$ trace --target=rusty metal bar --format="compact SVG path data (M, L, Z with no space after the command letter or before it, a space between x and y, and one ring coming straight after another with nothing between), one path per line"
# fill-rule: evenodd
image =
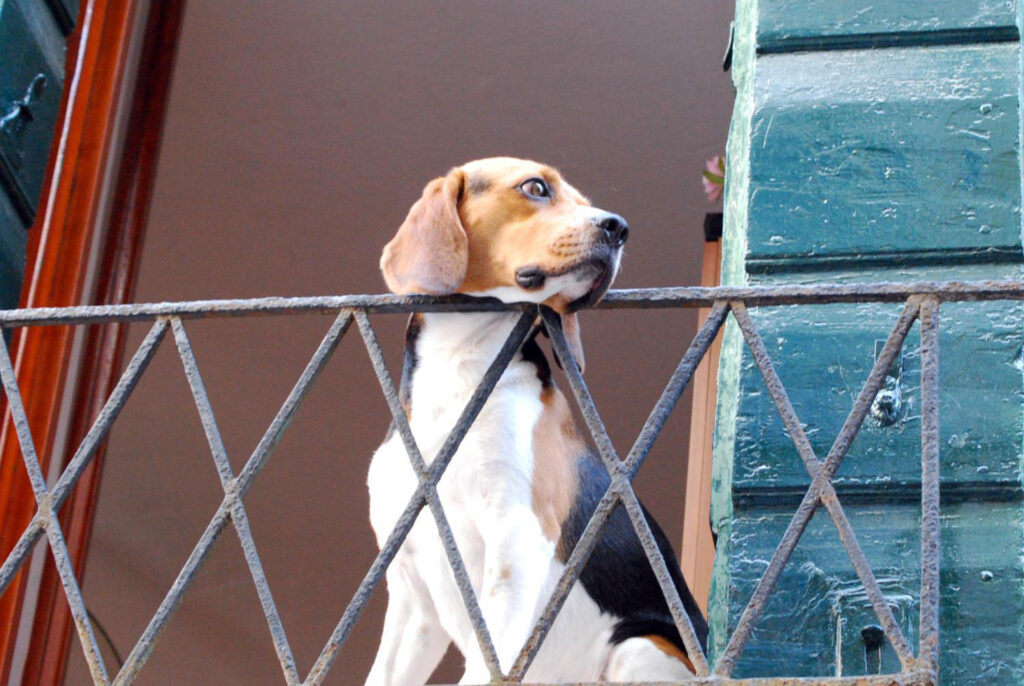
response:
M231 516L264 613L286 682L290 686L300 681L292 652L255 546L246 512L240 499L234 499ZM179 354L221 483L226 496L230 496L231 482L234 477L223 441L195 355L182 321L174 317L171 322Z
M344 311L338 314L328 332L274 419L235 480L238 498L244 497L256 475L261 470L314 383L324 368L351 324L353 315L352 311Z
M657 438L666 421L710 347L725 321L729 311L728 302L717 301L681 359L629 452L625 460L625 467L629 480L632 481Z
M921 548L920 642L919 659L921 669L931 673L937 682L939 647L940 564L940 482L939 383L939 300L932 296L923 298L921 306L921 378L922 412L921 426L922 440L922 513Z
M903 308L873 366L848 416L836 437L823 465L822 472L825 478L832 479L846 455L866 417L874 400L893 364L902 349L908 334L918 316L919 305L916 299L910 299Z
M564 371L571 390L605 467L614 484L616 477L625 475L625 466L618 456L582 376L579 367L564 335L560 315L548 307L541 307L541 315L546 326L553 349Z
M222 503L194 547L184 565L142 634L133 647L113 682L114 686L127 686L135 681L139 672L148 660L161 633L177 609L183 595L191 585L200 567L208 556L214 544L227 524L230 514L228 505Z
M190 391L214 461L215 466L223 488L232 480L234 476L205 385L199 370L193 347L181 320L175 317L170 320L175 342Z
M230 300L0 311L0 327L156 320L89 432L51 492L47 488L35 452L6 344L0 340L0 373L39 510L0 568L0 594L27 559L40 535L46 533L94 681L109 684L56 515L148 365L169 326L172 330L226 496L113 683L130 684L147 660L159 636L228 520L235 526L288 684L301 682L257 553L242 500L354 317L420 483L304 683L320 684L350 631L424 506L430 507L494 683L520 683L611 515L621 502L631 520L700 677L689 683L779 686L819 683L871 686L875 684L935 684L938 670L939 536L938 311L940 301L1024 300L1024 281L1002 281L804 286L641 289L609 292L599 309L713 306L712 313L687 350L624 462L617 455L564 338L557 314L544 307L539 308L578 405L612 481L595 510L539 620L507 678L502 675L489 634L435 487L468 430L538 316L537 305L455 296L445 297L380 295ZM812 481L712 676L707 664L630 483L731 308ZM915 318L922 320L922 540L921 649L916 661L889 608L831 484ZM733 679L728 677L782 570L820 501L826 506L886 633L905 669L898 675L823 679ZM817 460L746 308L750 306L843 303L851 302L907 302L825 461ZM278 314L314 311L338 316L238 477L233 475L182 319ZM367 314L414 311L502 311L523 313L434 460L428 465L420 454Z
M678 591L675 586L661 551L658 547L639 501L632 488L627 483L621 493L622 504L628 514L640 543L644 550L658 583L676 627L679 632L698 677L709 676L709 665Z
M365 312L357 311L356 320L367 350L388 404L397 430L402 439L413 469L423 489L423 496L435 520L439 536L479 645L484 660L493 680L500 681L503 676L492 639L481 610L478 599L441 502L435 485L429 482L429 470L420 451L386 365L379 343Z
M841 542L846 550L885 633L896 652L904 668L911 668L914 660L909 644L891 610L864 554L836 494L830 479L823 476L819 462L770 359L767 349L745 307L741 304L734 304L733 312L789 434L812 478L813 486L817 489L821 503L825 506L838 531Z
M797 417L760 336L743 303L734 301L732 311L792 441L812 478L812 486L797 512L802 523L790 527L795 535L789 539L784 539L787 549L784 556L779 555L782 545L777 550L772 562L751 598L715 670L718 675L729 676L751 633L785 564L806 526L818 501L825 505L884 631L906 669L913 664L913 655L906 640L862 551L831 483L831 475L826 476ZM839 434L847 448L855 435L855 430ZM908 317L902 316L896 326L907 321ZM856 423L857 429L863 419L863 414ZM879 369L876 362L872 375ZM855 407L855 412L863 408Z
M509 677L513 682L522 680L568 596L572 587L576 582L595 547L611 515L619 504L619 495L613 484L605 492L595 509L574 549L565 563L565 569L534 626L533 632L527 640L509 672Z
M541 314L547 327L552 346L561 363L574 396L611 479L611 484L577 545L577 549L585 545L580 555L574 550L560 580L531 636L516 661L510 676L522 679L567 595L597 543L601 531L615 506L614 499L621 500L628 513L630 504L626 499L630 495L635 499L630 483L626 466L618 457L562 331L560 316L550 308L542 307ZM692 370L686 374L686 366L696 367L700 360L696 353L702 347L706 351L714 337L709 331L720 326L724 312L702 328L680 365L684 370L674 375L656 408L654 421L646 426L637 442L652 440L658 434L653 425L665 422L675 400L668 401L677 390L680 394L683 389L678 382L685 376L692 376ZM707 662L688 616L684 611L677 615L675 611L683 606L673 586L670 593L666 593L666 599L689 655L700 675L708 674ZM655 545L653 553L644 543L644 537L637 531L651 561L661 558ZM590 527L599 512L602 516L596 527ZM637 450L636 455L646 454L646 450ZM609 504L608 497L613 491L613 500ZM662 558L662 571L667 572ZM642 457L636 460L637 467ZM644 520L643 525L650 532Z
M145 630L136 643L114 681L115 686L125 686L133 682L149 657L161 633L175 612L185 591L190 587L199 568L205 560L230 518L235 499L241 499L261 469L314 382L332 355L352 320L352 312L344 311L337 316L315 352L239 475L230 482L230 495L226 495Z
M641 511L630 482L679 397L723 322L728 310L726 304L717 304L687 350L630 452L633 459L632 467L619 459L598 413L563 333L558 315L545 307L542 314L547 325L552 345L561 362L574 397L597 445L622 504L632 520L641 544L645 549L689 656L700 677L709 674L705 655L680 598L669 576L645 518L635 516Z
M495 299L456 295L449 296L343 295L339 296L285 297L159 303L0 310L0 327L73 324L154 320L164 316L184 319L306 313L336 314L344 310L360 310L370 314L425 312L529 311L537 306L529 303L503 303ZM926 281L901 283L796 285L740 287L676 287L614 290L608 292L595 309L635 309L693 307L712 307L716 301L742 301L750 307L757 306L875 302L903 303L913 295L936 295L940 301L1024 300L1024 280L989 280L968 282L953 281L945 282Z
M38 512L36 518L40 520L47 536L54 561L89 669L95 684L109 684L109 678L92 628L59 521L53 505L37 455L5 337L0 336L0 375L21 450L26 470L37 504Z
M916 318L919 309L916 300L911 300L904 307L837 437L834 442L822 471L826 478L832 478L846 454L870 408L872 401L884 382L885 377L899 352ZM819 502L819 491L812 485L791 520L766 570L756 587L726 649L718 663L728 659L724 669L731 671L753 626L756 622L784 567L816 509Z
M615 486L614 475L622 473L623 468L598 417L594 418L596 411L587 391L583 388L582 395L576 393L576 381L581 380L578 367L561 330L561 322L558 314L548 308L541 308L541 314L549 335L554 352L567 374L571 370L577 373L568 378L578 405L601 452L601 458L605 463L613 480L595 509L574 549L567 560L562 575L547 602L509 673L509 678L514 681L522 681L557 616L595 547L612 513L619 502L619 494Z
M54 511L58 512L80 476L91 460L99 444L106 436L111 426L154 355L167 329L167 322L159 319L151 328L135 353L84 439L50 493L50 502ZM42 519L37 516L28 525L0 569L0 595L4 592L14 576L28 557L44 530Z
M387 570L415 522L426 501L423 492L424 488L421 484L417 488L406 509L400 517L371 565L309 673L303 684L320 685L335 661L343 645L374 591Z

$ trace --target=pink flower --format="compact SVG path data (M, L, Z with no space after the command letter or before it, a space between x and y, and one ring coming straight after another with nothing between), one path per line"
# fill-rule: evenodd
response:
M715 203L721 198L724 187L725 161L723 155L718 155L707 160L705 169L702 173L702 182L704 190L709 202Z

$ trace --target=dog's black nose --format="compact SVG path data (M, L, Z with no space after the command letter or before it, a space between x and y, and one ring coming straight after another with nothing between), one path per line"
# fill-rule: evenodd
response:
M609 243L615 247L619 247L625 243L629 234L629 227L625 219L616 214L608 213L595 220L596 226L602 230L605 234Z

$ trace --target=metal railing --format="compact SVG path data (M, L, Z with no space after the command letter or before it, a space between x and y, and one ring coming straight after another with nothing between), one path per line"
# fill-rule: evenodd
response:
M148 321L154 322L87 434L53 488L48 488L35 451L7 345L0 336L0 375L37 505L36 513L0 568L0 593L5 591L42 536L47 538L89 668L96 684L129 684L136 678L221 532L231 523L238 534L287 684L321 684L367 602L424 506L433 516L493 682L519 685L616 506L623 505L645 551L697 673L695 684L936 684L939 643L939 507L938 326L941 301L1024 300L1024 281L901 283L897 284L643 289L610 291L597 309L711 307L710 314L689 346L624 460L617 455L561 331L559 317L549 308L456 296L441 298L390 295L251 299L0 311L0 328ZM730 313L737 324L812 481L716 665L708 664L632 487L632 481L685 388ZM438 483L481 408L539 317L545 322L570 388L612 481L567 561L561 578L509 674L502 674L476 597L437 492ZM354 320L367 350L419 484L307 676L300 676L254 544L243 500L290 421ZM162 602L117 674L111 677L102 658L72 565L57 514L97 450L169 330L173 335L221 482L223 499ZM915 320L921 323L922 391L922 540L919 649L915 655L886 602L831 482ZM734 679L730 676L798 540L819 505L823 505L836 527L887 638L903 665L900 673L859 677ZM747 307L865 302L904 303L903 309L824 462L815 455ZM285 314L299 312L333 313L336 318L240 473L232 471L184 323L195 318ZM379 313L499 310L522 313L436 457L428 464L419 451L368 316Z

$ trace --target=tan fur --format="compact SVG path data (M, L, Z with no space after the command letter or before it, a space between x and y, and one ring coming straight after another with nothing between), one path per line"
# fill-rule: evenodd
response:
M569 347L578 366L582 373L585 369L585 358L583 350L578 315L575 313L569 313L565 308L561 309L554 307L555 310L562 313L562 329Z
M385 247L380 264L385 280L391 290L397 294L420 293L439 295L452 293L463 280L467 269L468 241L457 210L459 198L463 195L465 175L457 168L446 176L435 179L426 186L421 197L412 207L396 235Z
M659 635L651 634L652 635L643 636L662 652L667 655L681 661L691 673L696 674L695 668L692 662L684 651L680 650L677 646L664 637Z
M395 237L386 247L381 262L381 268L391 291L402 294L415 292L435 294L479 292L498 287L515 285L515 270L530 263L551 272L566 270L582 260L600 235L576 211L582 206L590 207L590 201L564 180L555 169L535 162L511 158L489 158L468 163L429 183ZM531 202L518 191L519 184L532 177L543 178L553 190L553 200L547 203Z
M576 457L585 447L578 433L566 399L555 387L548 387L543 390L541 397L544 409L535 427L533 436L534 472L532 482L532 507L540 522L545 536L558 545L562 527L576 498L577 482L575 463Z
M580 261L598 237L591 227L574 215L579 206L590 206L590 201L564 180L554 168L534 162L510 158L492 158L468 163L460 169L471 178L486 180L486 189L480 193L467 195L458 208L469 239L469 256L465 279L458 290L462 292L478 292L497 287L514 285L515 269L526 264L535 264L547 271L563 270ZM531 177L543 178L553 190L553 202L539 205L522 196L517 189L519 184Z
M478 293L496 288L515 286L516 269L530 265L550 273L564 273L585 261L600 237L589 214L579 210L590 207L590 201L565 181L554 168L531 161L512 158L488 158L468 163L429 183L381 257L381 268L389 288L396 293ZM584 447L564 397L553 387L543 391L544 410L534 432L535 471L533 481L533 506L546 536L556 543L576 495L575 457ZM568 300L557 294L545 303L562 314L563 332L581 370L584 362L577 315L568 312ZM539 203L524 196L518 187L530 178L542 178L551 189L552 199Z
M385 248L380 265L389 289L398 294L421 293L437 295L482 292L501 287L514 286L516 269L530 264L550 273L563 272L584 261L600 234L578 210L592 203L548 165L514 158L488 158L468 163L429 183L390 243ZM581 372L585 364L577 316L568 312L566 300L557 295L545 303L563 315L563 330ZM543 178L552 190L551 202L534 203L519 192L519 184L530 178Z

